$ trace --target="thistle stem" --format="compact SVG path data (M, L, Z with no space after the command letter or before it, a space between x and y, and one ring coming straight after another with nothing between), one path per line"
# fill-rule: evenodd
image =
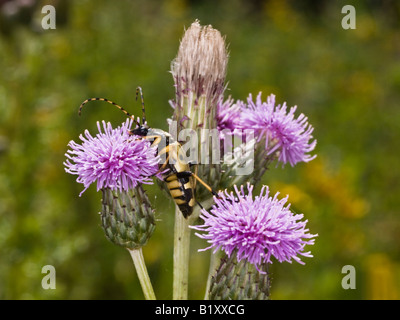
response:
M143 254L141 248L137 249L132 249L134 250L128 249L128 250L131 256L138 276L142 289L144 295L146 300L156 300L156 298L147 270L144 260Z
M189 218L185 219L177 206L176 205L175 214L174 241L174 251L173 274L173 300L188 300L188 282L189 260L190 239Z

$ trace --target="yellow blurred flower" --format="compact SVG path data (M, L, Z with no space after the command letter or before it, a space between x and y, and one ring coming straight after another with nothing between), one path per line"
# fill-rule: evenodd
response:
M312 188L319 196L332 202L332 204L335 208L335 212L339 215L348 218L353 218L358 219L363 217L369 210L369 203L354 192L352 184L352 177L350 177L348 173L342 172L330 172L325 169L323 160L320 158L311 162L306 166L304 168L304 173Z
M284 196L289 195L289 199L291 204L302 209L300 210L306 212L310 212L313 205L313 202L311 197L300 188L293 184L276 183L278 184L274 185L274 189L278 190L282 196Z
M387 255L383 253L375 253L369 255L366 259L366 267L367 273L366 277L367 287L367 299L376 300L395 300L399 299L398 285L399 281L399 272L396 272L396 268L398 270Z
M266 16L271 19L278 28L285 31L290 31L299 26L300 25L299 16L287 2L286 0L271 0L266 3L264 9Z

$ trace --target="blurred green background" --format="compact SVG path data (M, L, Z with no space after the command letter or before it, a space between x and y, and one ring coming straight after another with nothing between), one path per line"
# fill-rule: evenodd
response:
M135 101L135 89L139 84L144 90L148 120L151 126L167 129L166 118L172 115L168 100L174 98L173 80L169 71L171 60L175 57L184 28L198 18L202 24L211 24L225 35L230 53L227 96L243 100L251 93L276 94L278 103L286 102L308 116L315 129L317 159L307 164L269 169L262 182L287 195L294 210L305 214L311 232L319 234L315 245L308 247L314 255L314 259L305 259L306 265L273 263L272 268L272 299L398 299L400 287L399 152L400 130L400 5L398 1L315 1L275 0L240 0L218 1L181 0L163 1L19 1L1 1L0 73L0 299L143 299L129 253L107 241L100 226L99 214L101 194L92 186L79 198L83 186L63 170L68 141L75 140L86 129L96 133L96 121L107 120L116 126L125 120L124 115L106 104L92 103L79 118L76 110L84 99L95 96L110 98L134 113L140 108ZM143 250L157 298L172 299L173 202L165 197L156 186L150 186L147 190L157 209L158 224L154 235ZM189 294L190 299L203 299L209 255L196 250L207 246L203 240L193 236ZM57 13L56 30L43 30L41 7L46 4L54 4ZM343 30L341 8L352 3L356 9L356 30ZM56 269L56 290L44 290L41 285L43 265L53 265ZM343 265L353 265L356 270L356 290L344 290L341 285Z

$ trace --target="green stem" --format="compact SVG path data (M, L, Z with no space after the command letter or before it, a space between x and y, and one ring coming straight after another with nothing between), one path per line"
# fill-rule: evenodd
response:
M144 260L143 254L141 248L137 249L128 249L132 258L143 292L146 300L156 300L156 297L154 293L153 289L147 270Z
M176 205L175 210L174 242L173 283L173 300L188 300L188 282L189 268L190 246L190 240L191 230L189 226L194 224L199 216L201 208L196 205L193 210L193 212L186 220ZM210 206L214 202L212 197L203 202L206 208Z
M188 274L189 268L190 230L189 226L191 219L185 219L177 206L176 205L175 214L174 243L174 252L173 275L173 300L188 300Z

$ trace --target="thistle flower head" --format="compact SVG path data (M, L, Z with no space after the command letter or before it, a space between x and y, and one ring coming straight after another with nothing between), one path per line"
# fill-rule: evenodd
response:
M196 20L185 32L180 44L177 56L171 63L171 72L173 76L176 93L175 101L169 102L174 109L172 119L169 123L175 125L177 134L186 128L197 134L196 140L191 141L190 150L198 150L197 159L190 159L196 165L191 169L205 182L214 189L220 180L221 172L218 155L219 151L218 146L208 144L210 137L210 131L213 136L217 128L217 105L223 98L228 57L225 42L219 31L210 26L203 26ZM198 202L210 196L198 183L195 191Z
M93 137L87 129L83 135L80 135L81 145L71 140L68 146L71 148L65 154L68 159L64 163L66 172L74 175L78 175L77 182L82 183L85 187L80 196L92 183L97 182L97 190L104 188L121 191L134 188L141 183L152 183L152 178L158 171L158 160L155 147L151 147L150 142L135 136L130 136L128 132L132 125L132 120L128 120L114 130L110 123L102 122L103 129L97 121L99 133Z
M175 81L176 92L175 111L173 120L178 121L183 127L195 129L200 128L216 128L216 123L215 115L216 113L216 104L221 98L225 88L224 86L228 57L224 40L219 31L209 26L201 26L197 20L185 32L180 44L177 56L171 63L171 72Z
M242 185L239 190L235 185L235 193L220 192L218 197L214 197L215 204L209 212L203 209L200 216L204 221L203 225L191 227L198 230L207 232L205 234L195 234L207 240L211 245L204 250L214 248L215 253L219 248L226 252L228 256L235 252L239 261L245 259L257 267L264 263L272 263L271 256L275 257L280 262L294 260L304 265L299 256L312 257L311 252L304 252L304 246L314 244L314 235L310 234L306 228L307 221L300 221L304 214L293 214L289 209L289 205L285 205L288 197L278 200L278 192L274 197L270 197L268 187L264 186L259 196L252 197L253 186L247 184L247 193Z
M295 106L288 111L285 103L275 106L275 95L270 95L265 103L261 101L261 92L254 103L251 93L247 100L247 105L243 111L241 117L241 124L242 128L253 128L259 140L264 138L266 142L267 155L278 153L278 161L284 164L288 163L292 166L299 162L308 162L314 159L316 155L312 156L307 153L313 151L316 145L316 140L310 141L312 138L313 127L307 122L307 118L304 114L300 114L296 119L294 114L297 107Z

